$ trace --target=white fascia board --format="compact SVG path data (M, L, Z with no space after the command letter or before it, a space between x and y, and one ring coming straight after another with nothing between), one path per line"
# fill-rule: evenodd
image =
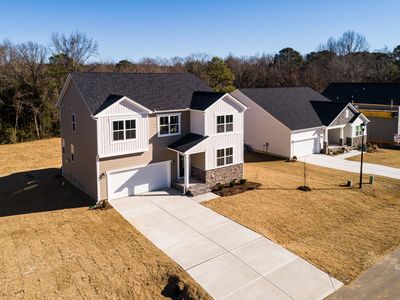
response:
M60 94L58 98L56 103L56 107L60 108L60 104L68 87L70 83L72 78L70 74L68 74L67 78L64 84Z
M134 105L138 107L148 114L153 113L153 111L149 109L135 101L126 96L123 96L117 101L103 110L96 114L95 117L106 115L108 115L104 112L111 107L118 104L123 101L126 100L130 102Z

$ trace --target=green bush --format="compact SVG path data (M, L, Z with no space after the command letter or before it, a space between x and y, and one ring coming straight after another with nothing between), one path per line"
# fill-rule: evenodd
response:
M240 184L242 184L246 183L247 180L243 178L239 180Z
M236 179L234 179L229 182L229 186L232 187L235 185L236 181Z
M217 190L223 190L221 189L225 188L225 185L220 183L217 185Z

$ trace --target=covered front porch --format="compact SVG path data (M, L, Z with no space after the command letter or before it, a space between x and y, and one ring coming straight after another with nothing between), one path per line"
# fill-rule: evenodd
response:
M347 146L346 141L348 140L346 139L351 137L351 127L349 131L348 125L339 125L341 126L327 127L325 128L323 146L323 150L322 148L323 153L327 154L329 149L333 149L346 147Z
M204 149L201 145L207 137L191 133L172 144L167 148L170 150L176 152L176 176L173 176L171 186L180 191L184 194L188 194L193 196L211 191L210 190L206 182L205 159L206 154Z

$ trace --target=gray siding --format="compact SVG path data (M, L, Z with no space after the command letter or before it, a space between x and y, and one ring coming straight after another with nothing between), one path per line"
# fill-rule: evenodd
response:
M398 126L399 118L384 118L368 117L370 121L368 124L368 138L370 141L381 142L388 142L392 143L393 141L394 134L398 133Z
M71 80L69 85L60 104L60 115L61 137L65 142L65 152L62 156L62 164L64 177L97 201L96 159L97 149L97 140L96 121L91 118L90 113L74 82ZM74 112L76 116L76 132L73 133L71 117ZM75 161L71 162L71 144L73 144L75 149Z
M346 124L353 118L354 114L348 107L347 109L346 109L340 113L332 123L330 126L344 125ZM346 118L346 110L348 110L349 111L348 118Z

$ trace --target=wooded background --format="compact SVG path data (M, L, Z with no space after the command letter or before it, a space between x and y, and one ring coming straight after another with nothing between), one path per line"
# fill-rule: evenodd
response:
M55 104L64 82L69 72L81 71L90 72L142 72L149 73L172 72L191 72L198 76L206 83L217 91L228 92L238 88L273 87L307 86L321 92L332 82L391 82L400 81L400 47L370 51L368 42L364 36L352 31L347 31L338 39L330 38L324 43L316 46L316 51L303 55L291 48L284 48L276 54L262 54L251 56L242 56L212 57L206 54L194 54L187 57L159 58L144 58L136 62L123 60L116 63L96 60L98 56L98 43L81 32L74 32L69 35L56 33L52 35L48 46L32 42L15 44L7 40L0 43L0 144L13 143L59 135L59 118Z

